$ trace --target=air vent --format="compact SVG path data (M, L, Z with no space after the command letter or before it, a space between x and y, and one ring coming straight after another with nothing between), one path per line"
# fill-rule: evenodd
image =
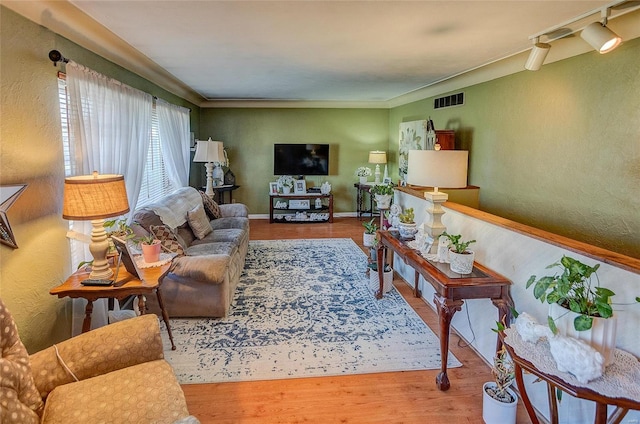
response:
M454 106L460 105L464 104L464 93L459 93L446 96L434 99L434 109L436 109Z

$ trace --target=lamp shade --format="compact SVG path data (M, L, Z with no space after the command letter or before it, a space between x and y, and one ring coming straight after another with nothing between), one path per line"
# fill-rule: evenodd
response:
M71 220L96 220L123 215L130 211L129 207L124 179L123 175L105 174L101 175L95 172L91 175L76 176L66 178L64 184L63 207L63 218Z
M551 45L547 43L536 43L531 50L528 59L525 64L525 69L533 71L539 70L543 64L546 57L551 47Z
M212 141L210 137L209 140L202 140L197 142L196 150L193 161L196 162L219 162L219 163L224 161L224 151L223 142L217 141Z
M374 164L383 164L387 163L386 152L382 151L372 151L370 152L369 153L369 157L368 162Z
M599 22L595 22L586 26L581 33L581 37L595 49L600 53L603 54L613 50L621 43L622 39L618 35Z
M413 185L431 187L462 188L467 186L468 151L454 150L410 150L408 154L408 168L407 183Z

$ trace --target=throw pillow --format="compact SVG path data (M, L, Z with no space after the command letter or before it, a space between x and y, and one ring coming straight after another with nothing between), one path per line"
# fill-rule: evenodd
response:
M198 205L187 213L187 220L194 234L198 239L202 239L213 231L210 223L205 212L203 205Z
M184 243L180 240L178 235L167 225L151 225L150 228L151 233L158 239L160 240L163 247L165 251L170 252L176 253L179 255L184 255L185 248Z
M211 220L221 218L221 212L219 206L216 202L203 192L199 191L201 195L203 202L204 209L208 216Z

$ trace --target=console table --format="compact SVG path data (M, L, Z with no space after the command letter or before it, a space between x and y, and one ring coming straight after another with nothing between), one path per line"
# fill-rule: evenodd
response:
M436 385L441 391L449 390L450 384L447 374L447 366L450 326L451 320L456 311L461 310L464 300L489 298L498 310L498 319L508 325L510 321L513 301L510 295L511 281L476 262L471 274L463 275L450 271L449 265L430 261L421 256L417 250L410 248L407 244L408 240L401 239L397 231L378 231L380 241L377 253L377 266L380 285L375 297L379 299L383 297L383 266L388 250L395 252L406 264L415 270L414 281L414 296L421 297L418 285L420 275L435 288L434 300L439 318L441 358L441 370L436 379ZM502 343L498 337L497 344L497 349L501 349Z
M359 220L361 219L364 214L369 214L372 218L374 215L374 204L373 197L370 193L370 190L373 184L374 183L368 184L355 183L354 186L357 190L357 216ZM364 209L365 193L369 193L369 209Z

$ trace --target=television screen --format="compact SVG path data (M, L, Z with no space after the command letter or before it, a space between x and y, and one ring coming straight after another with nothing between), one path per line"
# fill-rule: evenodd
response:
M274 175L328 175L329 167L329 144L274 144Z

